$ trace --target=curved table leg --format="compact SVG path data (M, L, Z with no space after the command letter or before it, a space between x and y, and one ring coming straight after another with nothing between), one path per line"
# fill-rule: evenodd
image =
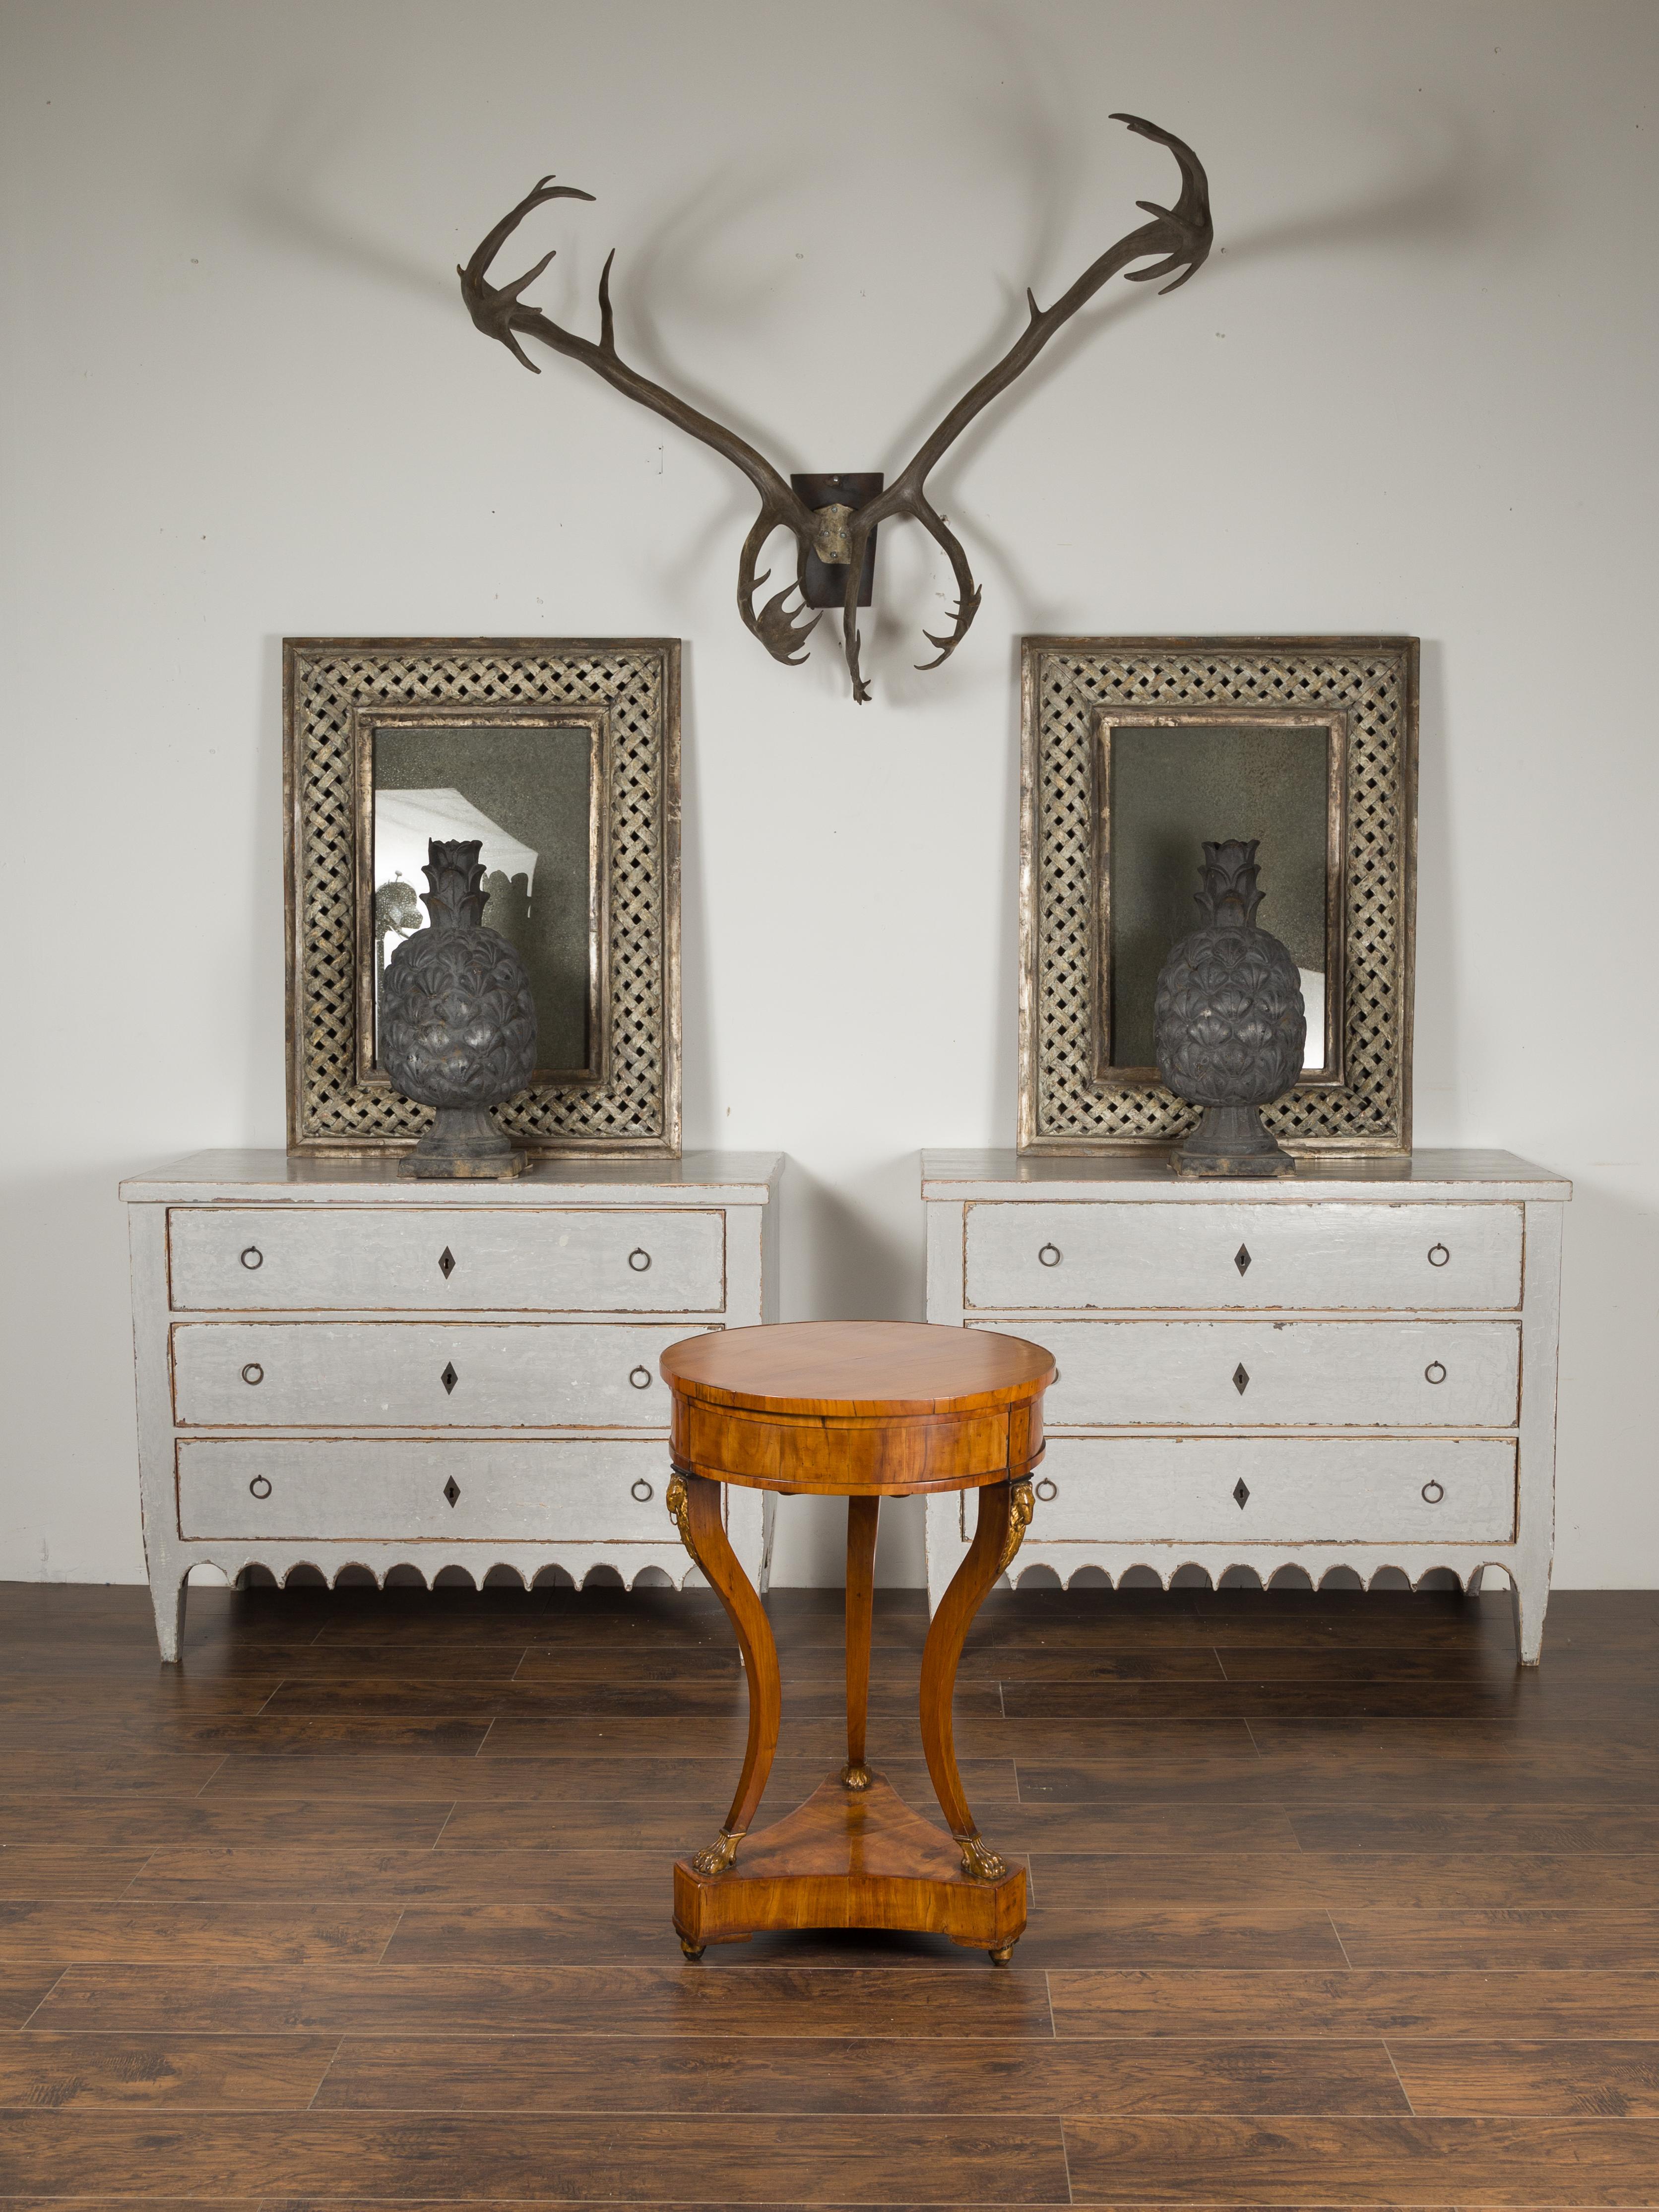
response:
M744 1761L726 1824L714 1844L694 1855L691 1863L700 1874L715 1876L731 1865L763 1795L776 1748L781 1712L781 1685L775 1642L761 1602L728 1540L722 1519L720 1485L696 1474L673 1475L666 1500L688 1551L717 1593L736 1632L747 1678L750 1723Z
M957 1671L967 1632L985 1596L1013 1557L1031 1516L1031 1491L1028 1482L988 1484L980 1490L977 1526L971 1547L935 1612L924 1649L921 1690L921 1729L930 1776L946 1821L960 1849L964 1872L985 1880L999 1880L1007 1872L1006 1863L982 1842L965 1797L954 1753L952 1701ZM1005 1964L1012 1945L992 1958Z
M873 1575L880 1497L848 1496L845 1630L848 1735L848 1760L841 1778L848 1790L861 1791L869 1789L872 1778L866 1762L866 1721L872 1623Z

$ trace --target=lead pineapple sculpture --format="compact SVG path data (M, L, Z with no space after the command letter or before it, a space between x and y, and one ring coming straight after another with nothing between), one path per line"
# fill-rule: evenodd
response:
M1295 1162L1261 1127L1258 1109L1291 1089L1304 1066L1307 1022L1297 968L1287 948L1254 921L1262 899L1255 860L1259 840L1205 842L1201 890L1194 896L1206 921L1172 950L1158 979L1155 1006L1155 1042L1159 1078L1177 1097L1206 1109L1198 1128L1172 1156L1171 1165L1178 1175L1280 1176L1294 1172Z
M405 1097L438 1109L434 1126L400 1164L399 1173L411 1177L501 1179L521 1172L526 1161L491 1120L489 1109L529 1085L536 1065L537 1016L529 979L516 948L481 921L488 895L482 890L481 841L434 842L428 843L427 906L431 925L403 942L386 967L382 988L380 1032L380 1059L392 1082Z

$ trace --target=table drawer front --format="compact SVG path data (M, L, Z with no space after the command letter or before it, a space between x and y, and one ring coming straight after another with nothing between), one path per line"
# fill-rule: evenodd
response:
M1516 1310L1522 1297L1522 1210L1516 1205L1415 1205L986 1202L966 1207L965 1304L977 1310L1184 1308L1382 1310Z
M664 1502L670 1471L665 1442L620 1440L518 1441L181 1439L177 1445L178 1528L185 1539L262 1541L677 1542Z
M319 1426L489 1428L584 1426L667 1428L671 1396L657 1370L662 1352L690 1334L684 1322L629 1324L446 1322L189 1322L174 1324L172 1334L175 1419L182 1425L286 1428Z
M1519 1419L1520 1324L1515 1322L1056 1321L1041 1325L1042 1339L1060 1368L1060 1379L1047 1393L1045 1419L1050 1428L1087 1424L1125 1427L1512 1428Z
M902 1422L817 1420L715 1407L681 1400L676 1401L672 1435L675 1456L691 1469L717 1479L795 1491L844 1494L903 1489L956 1489L966 1482L1010 1473L1012 1427L1018 1425L1021 1456L1015 1473L1042 1452L1042 1419L1002 1411Z
M1508 1439L1310 1437L1068 1438L1050 1435L1030 1535L1031 1543L1260 1543L1291 1544L1509 1542L1515 1534L1516 1444Z
M720 1312L725 1305L725 1215L720 1210L349 1209L174 1207L167 1214L171 1297L174 1310L487 1310L544 1312Z

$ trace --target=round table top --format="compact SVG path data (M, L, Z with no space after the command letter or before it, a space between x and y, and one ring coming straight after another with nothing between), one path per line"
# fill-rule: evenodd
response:
M673 1344L661 1355L660 1373L678 1395L706 1404L764 1413L847 1418L961 1413L1011 1406L1036 1397L1055 1377L1055 1362L1043 1346L1001 1333L937 1325L875 1321L773 1324L705 1334Z

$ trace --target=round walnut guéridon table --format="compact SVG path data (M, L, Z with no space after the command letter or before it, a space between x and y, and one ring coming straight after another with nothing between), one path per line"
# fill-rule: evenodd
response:
M1009 1335L939 1326L873 1322L775 1325L704 1334L670 1346L660 1369L672 1392L671 1510L690 1554L720 1596L739 1640L750 1693L747 1750L730 1812L714 1844L674 1863L674 1923L687 1956L765 1930L879 1928L943 1934L1006 1965L1026 1922L1026 1872L1006 1864L980 1837L963 1791L953 1748L951 1698L964 1638L981 1601L1014 1556L1033 1512L1030 1474L1042 1455L1042 1395L1056 1372L1047 1350ZM749 1837L778 1742L781 1698L776 1652L767 1615L725 1535L720 1484L794 1493L846 1496L848 1504L846 1601L847 1764L791 1814ZM865 1764L875 1549L881 1498L971 1488L980 1492L975 1535L929 1627L921 1669L920 1725L928 1771L950 1833L922 1817Z

